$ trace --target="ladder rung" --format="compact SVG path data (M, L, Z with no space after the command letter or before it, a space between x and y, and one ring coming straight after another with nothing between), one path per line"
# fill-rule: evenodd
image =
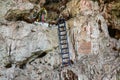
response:
M68 41L66 40L62 40L61 39L60 44L68 44Z
M60 34L59 32L59 36L66 36L66 33Z
M62 64L69 64L69 62L62 62Z
M64 33L63 34L59 34L59 36L66 36L68 34Z
M66 26L59 26L59 28L64 28Z
M69 52L63 52L65 53L60 53L63 54L69 54Z
M61 53L69 54L68 48L67 50L63 49L62 51L61 49Z
M66 30L58 30L61 32L66 32Z
M68 43L59 43L62 45L66 45Z
M69 57L63 57L65 58L61 58L64 59L69 59Z
M63 35L58 35L61 36L68 36L65 34L61 34Z
M60 50L68 49L68 47L64 48L63 48Z
M63 45L61 45L62 48L67 47L69 46L66 44Z
M62 40L67 40L67 38L63 38L65 39L59 39Z

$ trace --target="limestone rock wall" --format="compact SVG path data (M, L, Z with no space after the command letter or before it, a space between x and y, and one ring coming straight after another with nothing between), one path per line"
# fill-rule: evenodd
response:
M39 24L33 23L32 24L22 21L8 21L4 19L4 15L9 9L28 10L30 9L28 6L22 6L22 8L13 6L8 7L7 9L0 3L1 9L4 13L0 14L1 18L0 25L0 80L119 80L120 78L120 39L112 38L109 33L108 25L105 17L101 11L100 12L100 7L98 3L90 0L71 0L71 1L67 3L66 7L61 14L63 14L70 18L66 22L69 41L70 52L70 56L72 64L72 66L68 66L63 68L61 68L61 56L60 54L58 41L57 26L47 27L48 23L43 23ZM27 5L29 3L34 6L36 3L31 0L29 0L33 3L31 3L27 0L20 0L18 1L22 1L28 3L24 5ZM15 3L13 2L15 1L11 0L11 4ZM1 1L2 3L7 4L6 2ZM19 5L23 3L21 2L20 4L18 2Z

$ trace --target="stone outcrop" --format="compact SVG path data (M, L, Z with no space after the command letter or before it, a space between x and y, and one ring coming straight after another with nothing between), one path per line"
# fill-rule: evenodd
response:
M58 38L57 30L57 26L55 25L50 27L49 28L47 23L34 23L30 24L23 21L10 21L4 20L3 14L1 15L3 19L3 22L1 19L0 24L0 80L119 80L120 78L120 40L118 36L117 40L115 37L111 37L109 26L106 18L103 12L100 11L100 6L96 1L86 0L72 0L66 4L66 8L61 12L65 17L70 18L66 21L67 27L68 37L69 41L70 55L72 66L67 66L63 68L61 68L61 64L62 62L60 53L58 45L59 45ZM20 7L14 9L21 11L26 10L24 6L22 8L18 8ZM6 13L7 11L12 8L10 8L5 10ZM12 18L12 19L16 19L16 16ZM119 30L117 28L117 27L115 29ZM112 28L111 31L113 31Z
M50 30L45 27L41 27L38 25L36 25L28 24L24 22L20 22L14 23L16 22L12 22L7 25L9 26L2 25L0 28L1 40L0 38L1 42L1 51L4 51L0 53L7 56L6 57L6 59L9 55L10 56L14 59L13 61L18 61L25 60L26 57L30 57L35 55L39 55L45 51L47 54L47 51L51 50L58 46L57 42L57 33L56 30ZM34 52L39 51L41 52L36 53ZM13 58L11 55L15 56ZM53 36L53 34L56 34L56 35ZM51 44L55 43L54 44L54 45ZM17 54L18 56L18 57L16 56ZM4 57L6 56L2 57L4 58ZM53 38L54 37L56 38ZM2 45L3 44L5 45ZM23 55L24 54L26 55ZM1 59L2 61L2 58Z

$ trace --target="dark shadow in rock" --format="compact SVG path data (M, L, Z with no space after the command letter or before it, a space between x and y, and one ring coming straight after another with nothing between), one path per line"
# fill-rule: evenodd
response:
M112 26L108 26L108 30L110 37L117 39L120 39L120 30L116 29L113 29Z
M100 32L102 32L101 25L101 21L99 19L98 23Z
M34 8L30 10L21 10L17 9L13 10L12 9L8 10L6 14L5 15L5 19L9 21L24 21L29 23L33 23L36 19L37 18L33 18L34 10L36 8Z
M78 80L78 75L77 75L71 70L67 70L67 72L63 72L63 76L65 80Z
M49 16L48 20L57 20L59 17L61 13L62 15L66 20L70 19L71 16L67 16L64 14L62 14L62 11L66 8L66 4L71 0L46 0L46 4L45 2L44 7L47 9L48 13L48 18Z
M46 0L45 6L46 5L47 5L51 3L57 3L61 1L62 0Z
M12 67L12 63L8 63L5 67L6 68L11 68Z
M47 55L47 53L45 52L41 53L37 58L41 58Z
M116 79L119 80L120 80L120 69L115 72L117 72Z
M30 65L31 63L32 62L36 60L36 59L41 58L45 56L46 56L47 53L46 52L36 51L38 52L33 52L34 55L31 56L25 60L21 62L18 63L20 64L18 64L20 69L25 69L26 68L26 64L29 62Z
M3 22L0 22L0 25L3 25L8 26L8 24Z
M22 63L24 64L19 65L20 70L21 69L25 69L26 67L26 63Z

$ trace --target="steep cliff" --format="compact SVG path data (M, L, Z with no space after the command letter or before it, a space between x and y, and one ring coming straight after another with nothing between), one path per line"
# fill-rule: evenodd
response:
M108 0L110 1L94 0L61 0L63 1L57 0L13 0L5 1L1 0L0 3L0 60L0 80L120 80L120 36L119 11L119 7L120 2L116 0L117 1ZM48 26L48 23L34 23L30 17L31 16L30 11L36 7L40 10L39 4L41 5L45 4L46 9L48 9L48 20L55 20L59 15L63 15L66 19L66 22L69 42L70 52L70 58L73 66L68 66L61 69L62 63L59 47L57 28L57 25L51 25L51 27Z

